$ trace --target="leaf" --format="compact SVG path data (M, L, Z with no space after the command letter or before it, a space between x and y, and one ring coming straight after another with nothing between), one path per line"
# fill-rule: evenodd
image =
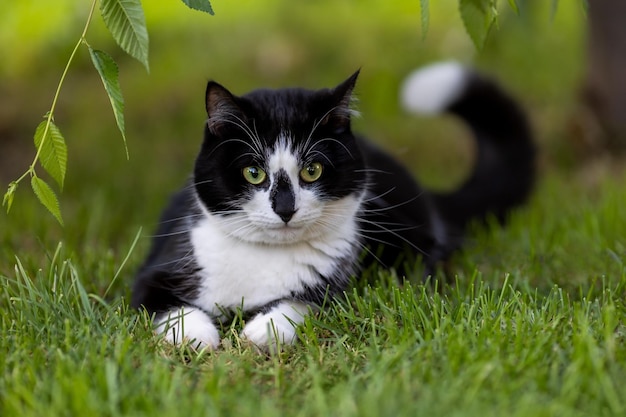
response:
M481 49L491 28L496 20L497 12L495 0L460 0L459 4L460 12L465 27L477 49Z
M515 14L519 15L519 7L517 3L517 0L509 0L509 4L511 8L512 8L515 13Z
M7 207L7 214L10 210L13 202L14 195L17 189L18 185L17 181L12 181L9 185L7 192L4 194L3 201L2 205Z
M140 0L102 0L100 9L104 22L115 40L122 49L142 63L149 72L148 52L149 48L149 41L144 12Z
M63 226L63 221L61 215L59 204L58 200L55 193L45 181L40 178L36 176L32 176L31 181L31 186L35 194L39 200L57 220Z
M429 25L429 0L420 0L421 18L422 34L422 38L425 39L428 31Z
M119 72L118 67L114 60L109 55L102 51L92 49L89 45L89 50L93 64L99 74L104 85L105 90L109 98L116 121L124 142L127 157L128 159L128 150L125 133L124 108L124 101L119 81Z
M67 147L63 136L58 128L50 118L41 122L36 129L34 137L34 142L37 149L41 148L39 160L44 169L49 173L62 189L64 185L64 180L66 172L67 162Z
M190 8L192 9L201 11L214 15L214 12L211 5L209 0L182 0L184 4L185 4Z

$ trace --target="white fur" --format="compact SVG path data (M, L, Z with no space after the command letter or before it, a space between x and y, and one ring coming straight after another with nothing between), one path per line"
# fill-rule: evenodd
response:
M200 275L204 277L199 297L193 302L204 310L218 317L221 309L233 310L239 307L254 309L280 298L289 297L292 293L317 283L318 273L330 275L336 267L339 258L355 250L353 242L357 233L354 215L360 204L359 199L351 196L341 200L328 203L313 223L294 232L276 230L275 233L289 235L292 242L288 244L272 244L269 239L264 242L248 241L230 233L229 219L208 213L190 233L197 264L202 268ZM242 216L237 222L252 222L249 218Z
M190 239L201 280L197 297L189 302L200 309L185 309L183 319L168 323L163 318L157 329L165 334L166 340L179 344L184 338L195 339L203 346L217 347L219 343L219 335L210 318L219 318L224 311L249 310L262 307L276 300L286 299L267 313L258 315L243 328L242 336L260 347L294 342L296 333L293 325L301 322L309 306L301 302L287 301L293 294L319 283L320 275L330 276L335 272L342 257L351 256L358 250L356 243L358 234L356 216L361 204L362 195L353 195L334 201L321 201L310 187L301 187L298 177L301 169L300 158L289 145L287 135L283 135L277 146L267 158L267 174L270 181L270 190L276 174L281 169L286 172L294 188L296 212L287 225L272 209L269 191L257 190L249 201L243 202L241 211L225 216L211 213L198 201L204 216L190 230ZM175 311L173 315L178 316L181 312Z
M281 168L286 171L293 185L298 183L298 177L300 169L300 165L297 157L290 148L289 143L288 134L284 132L281 135L273 152L269 155L267 164L270 172L273 175L277 173Z
M290 344L294 342L297 336L295 327L304 321L304 316L308 313L309 307L304 303L292 301L288 301L280 303L268 312L259 314L246 324L242 332L242 337L260 348L267 348L277 350L281 345Z
M467 72L462 65L456 62L449 61L434 64L417 70L410 74L405 80L401 89L401 101L403 106L407 111L415 113L434 114L444 111L459 98L466 86L467 80Z
M208 348L213 349L217 348L220 342L219 332L208 315L197 308L189 307L181 307L181 308L173 310L159 318L156 323L156 332L164 334L164 339L173 344L180 344L184 342L188 342L194 347L198 349Z

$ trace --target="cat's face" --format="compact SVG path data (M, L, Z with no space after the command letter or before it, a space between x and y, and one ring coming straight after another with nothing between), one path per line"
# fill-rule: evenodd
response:
M227 233L246 241L270 244L291 244L308 241L342 229L348 223L353 224L365 189L366 177L362 156L350 128L350 100L357 73L335 88L316 91L299 89L259 90L237 98L217 83L210 82L207 87L206 102L208 116L204 142L195 167L195 186L201 201L207 210L220 218L220 224Z

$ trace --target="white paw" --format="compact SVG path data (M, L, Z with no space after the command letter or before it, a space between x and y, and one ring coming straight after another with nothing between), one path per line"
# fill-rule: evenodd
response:
M155 323L157 332L164 334L164 338L170 343L177 345L187 342L196 349L200 350L204 348L214 349L218 347L220 342L219 332L208 315L201 310L191 307L182 307L159 317Z
M308 311L308 306L303 303L291 301L284 301L273 308L267 313L261 313L254 317L243 329L241 336L252 343L259 348L265 350L278 350L280 346L292 344L296 339L297 334L295 327L304 321L304 316Z

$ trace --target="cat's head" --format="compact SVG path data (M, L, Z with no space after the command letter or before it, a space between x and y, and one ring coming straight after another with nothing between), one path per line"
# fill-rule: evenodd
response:
M351 129L351 103L358 72L334 88L313 91L302 89L257 90L239 97L215 82L209 82L206 91L206 109L208 114L203 145L195 165L194 178L196 190L203 205L213 215L219 216L228 233L248 241L263 243L289 244L313 238L340 229L347 223L352 224L365 189L366 177L362 155Z

